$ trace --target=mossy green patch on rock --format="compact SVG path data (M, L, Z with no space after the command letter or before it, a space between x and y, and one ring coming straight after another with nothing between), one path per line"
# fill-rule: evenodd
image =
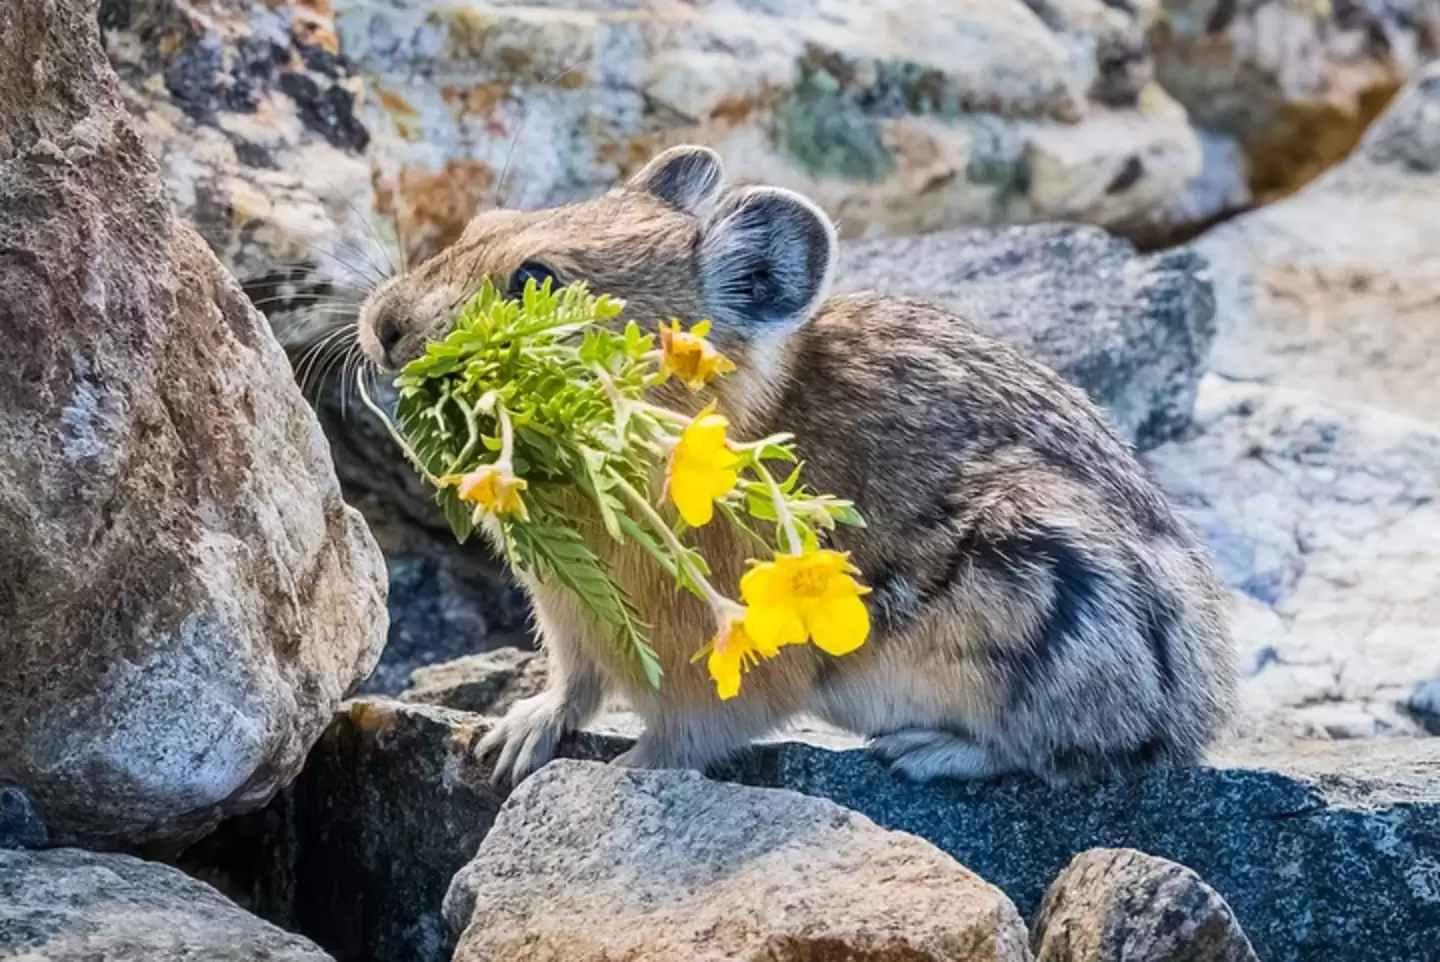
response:
M797 82L777 112L776 131L779 142L811 176L836 176L871 182L881 181L895 171L895 160L885 142L879 120L907 116L935 116L952 122L962 119L968 110L985 109L987 105L970 103L946 72L910 60L848 59L839 53L811 44L797 63Z
M916 61L849 57L811 43L796 63L797 82L776 111L775 126L776 141L812 176L835 176L874 183L889 177L898 165L884 137L881 123L884 119L919 116L973 128L977 143L988 149L977 150L966 179L1024 192L1026 176L1018 133L1002 119L1014 112L1004 103L979 97L945 71Z
M824 90L819 84L802 81L778 111L776 119L776 139L806 173L814 177L836 176L858 181L879 182L890 176L895 168L895 161L884 141L879 122L837 92Z

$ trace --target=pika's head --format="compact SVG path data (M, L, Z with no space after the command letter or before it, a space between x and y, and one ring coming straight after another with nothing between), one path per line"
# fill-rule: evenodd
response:
M657 323L675 318L688 324L707 317L714 322L712 338L742 368L760 366L816 309L828 289L836 251L835 229L822 211L798 194L772 187L726 188L718 155L704 147L676 147L660 155L627 182L592 201L535 212L492 210L476 215L457 242L416 269L389 280L365 301L359 315L359 342L366 355L382 369L395 370L422 354L428 341L448 334L458 309L488 280L498 289L518 297L527 280L553 278L556 287L583 280L591 291L625 300L624 316L653 331Z

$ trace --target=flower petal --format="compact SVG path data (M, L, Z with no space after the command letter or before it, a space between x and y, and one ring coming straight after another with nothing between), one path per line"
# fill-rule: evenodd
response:
M680 445L681 450L697 457L712 457L725 449L725 432L729 425L728 420L722 415L714 413L706 413L699 417L683 430Z
M847 574L836 574L829 579L823 594L824 599L833 599L859 596L868 593L868 589L860 585L854 578Z
M717 500L726 496L738 484L738 473L733 470L716 470L708 473L706 480L711 498Z
M758 648L777 649L782 646L803 643L807 636L805 625L797 611L782 604L776 605L751 606L747 611L745 621L746 629Z
M718 644L707 659L707 668L711 678L715 681L717 694L721 700L727 700L738 695L740 689L742 653L736 649L722 650Z
M748 604L763 604L772 601L778 577L774 563L761 563L753 566L742 575L739 584L741 599Z
M670 497L686 524L692 527L701 527L710 522L714 516L712 490L704 473L678 467L671 473L669 488Z
M845 655L859 648L868 637L870 626L868 610L857 596L825 598L810 613L808 623L815 645L832 656Z

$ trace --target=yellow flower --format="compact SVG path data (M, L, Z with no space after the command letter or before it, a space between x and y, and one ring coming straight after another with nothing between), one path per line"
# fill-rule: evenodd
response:
M696 324L689 332L681 331L679 321L673 321L672 326L660 325L661 357L660 372L663 379L674 374L693 392L698 391L716 376L735 370L735 365L711 345L706 338L712 323L707 320Z
M761 644L748 634L743 619L726 618L711 643L711 649L707 661L707 668L716 685L717 696L722 700L733 698L739 693L742 674L762 658L772 658L778 656L778 648Z
M507 467L490 463L460 477L457 481L458 493L462 500L476 504L499 516L516 516L522 519L528 518L528 512L520 494L527 486L525 480L517 476Z
M775 647L812 641L829 655L844 655L860 647L869 635L869 614L860 596L869 592L851 576L859 572L850 564L848 555L830 550L817 550L801 555L778 555L773 562L757 563L740 579L741 598L747 606L746 628L757 643Z
M713 503L730 492L738 482L736 467L740 460L726 445L725 434L729 421L708 407L683 430L679 442L672 455L668 479L668 491L683 520L693 528L707 524L713 518Z

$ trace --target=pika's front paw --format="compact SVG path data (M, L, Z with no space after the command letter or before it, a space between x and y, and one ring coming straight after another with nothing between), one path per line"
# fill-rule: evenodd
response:
M514 786L552 759L560 741L570 727L564 702L558 693L548 691L515 703L508 712L481 741L476 751L477 758L482 761L499 752L490 780L492 785Z

